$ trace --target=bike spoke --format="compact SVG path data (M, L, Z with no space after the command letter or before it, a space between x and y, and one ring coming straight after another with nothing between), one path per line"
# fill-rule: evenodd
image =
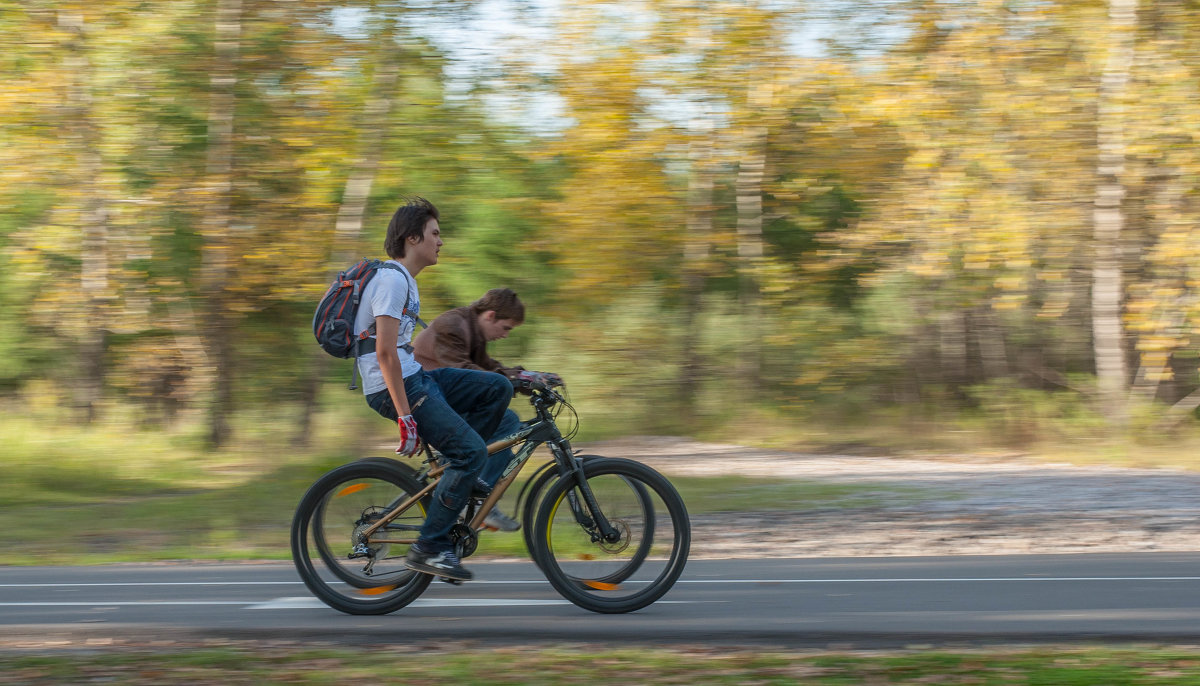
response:
M415 599L429 583L429 577L406 569L404 559L415 531L419 530L425 514L423 501L414 497L422 489L409 470L395 461L373 458L346 465L333 470L317 481L304 496L293 521L292 538L293 559L305 583L316 596L335 609L352 614L378 614L394 611ZM400 512L393 511L408 500L413 503ZM394 515L396 519L380 524L383 518ZM374 527L378 529L369 539L366 532Z
M598 612L629 612L648 605L668 591L682 571L690 543L690 527L682 501L668 480L644 465L628 460L594 458L585 464L586 481L579 485L574 476L564 477L548 489L535 523L535 554L544 573L557 590L577 605Z

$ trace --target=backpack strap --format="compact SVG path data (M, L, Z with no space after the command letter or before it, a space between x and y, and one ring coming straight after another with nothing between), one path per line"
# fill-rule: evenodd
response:
M361 355L369 354L375 351L375 340L376 327L373 321L366 330L359 334L357 341L357 347L362 350L356 354ZM410 316L423 330L429 326L418 316L413 316L408 308L404 308L401 316ZM409 343L402 346L398 346L411 354L413 349Z
M356 347L357 355L364 355L371 354L376 352L376 338L359 339ZM412 354L414 350L412 345L407 343L402 346L397 347L406 351L407 353Z
M352 374L349 389L353 390L357 389L356 381L358 377L357 365L359 357L376 352L376 327L373 321L358 337L354 345L354 362L352 366ZM377 269L389 269L402 272L412 282L405 269L398 265L384 261L378 261ZM407 304L402 311L402 316L409 316L423 329L428 327L425 321L413 313ZM398 347L413 355L413 346L408 343ZM408 301L412 302L411 293L412 289L410 286ZM355 303L357 304L358 293L355 293Z
M384 261L379 262L379 268L386 268L401 272L411 281L415 282L404 268L396 264ZM402 312L402 316L409 316L423 329L429 326L418 316L413 314L407 303ZM372 322L367 330L368 335L374 336L375 332L375 326ZM408 303L412 303L411 292L411 287L409 291Z

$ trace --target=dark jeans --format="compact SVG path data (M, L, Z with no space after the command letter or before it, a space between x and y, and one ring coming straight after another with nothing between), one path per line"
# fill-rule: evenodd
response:
M511 383L501 374L455 368L440 368L435 370L417 372L404 380L407 398L421 438L442 453L447 463L446 469L432 496L429 509L418 540L424 550L434 552L453 549L449 532L456 521L486 460L486 443L480 436L493 436L514 393ZM394 421L399 417L388 390L367 396L367 403L381 415Z
M479 479L485 482L491 488L499 479L504 469L514 456L511 448L507 448L489 456L479 475ZM521 421L516 413L511 410L506 410L493 436L489 439L489 443L505 437L514 433L520 429Z

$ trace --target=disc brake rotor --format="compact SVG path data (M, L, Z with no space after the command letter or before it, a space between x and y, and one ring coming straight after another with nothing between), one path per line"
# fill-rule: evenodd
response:
M628 524L625 520L609 520L609 524L618 530L620 535L619 540L612 542L608 542L602 538L598 543L599 547L609 554L618 554L628 548L631 542L631 530Z

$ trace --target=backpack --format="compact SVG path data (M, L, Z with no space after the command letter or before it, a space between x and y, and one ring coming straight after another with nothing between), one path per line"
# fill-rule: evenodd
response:
M374 322L358 336L354 336L354 324L359 308L361 296L369 282L380 269L391 269L402 272L401 267L376 259L364 259L351 267L339 273L319 303L313 321L313 331L320 347L330 355L343 359L354 358L354 362L349 389L356 389L357 361L360 356L374 352ZM422 328L427 325L406 306L402 314L411 316Z

